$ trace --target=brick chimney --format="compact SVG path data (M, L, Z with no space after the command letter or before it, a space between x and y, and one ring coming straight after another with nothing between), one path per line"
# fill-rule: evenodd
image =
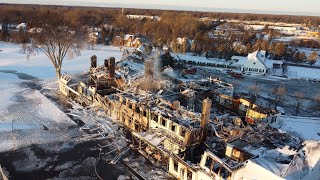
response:
M203 100L202 112L201 117L201 121L200 125L201 123L202 133L202 137L203 141L205 141L207 137L208 126L210 117L210 114L212 102L208 97L207 99Z
M114 78L115 76L115 58L114 57L110 57L108 60L108 74L109 78Z
M108 69L108 59L105 59L104 62L105 71L109 70Z
M97 56L95 55L94 54L91 58L91 68L96 68L97 66Z

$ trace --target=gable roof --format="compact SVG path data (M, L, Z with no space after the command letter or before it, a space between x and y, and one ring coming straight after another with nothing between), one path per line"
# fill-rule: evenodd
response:
M267 68L269 67L266 65L266 61L265 57L266 51L260 51L258 50L252 53L249 53L247 57L239 56L234 56L231 58L238 61L233 64L236 65L243 65L251 61L258 61L262 63L260 64L262 64Z
M266 52L264 51L260 51L258 50L252 53L249 53L247 59L248 59L247 62L250 61L260 61L267 69L267 66L265 62L265 56Z
M133 40L134 36L135 35L133 35L128 34L124 36L124 40L129 40L127 39L132 38Z

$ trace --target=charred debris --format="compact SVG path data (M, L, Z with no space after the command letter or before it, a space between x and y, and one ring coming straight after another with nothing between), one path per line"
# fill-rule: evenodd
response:
M112 57L106 59L102 65L98 66L96 56L91 56L91 66L88 72L77 78L63 73L59 82L59 88L62 94L78 102L84 106L93 104L103 109L105 113L130 131L131 148L137 151L156 166L164 168L170 176L179 179L197 180L202 179L230 179L240 176L238 172L247 167L250 160L251 164L259 155L251 152L262 147L271 150L289 145L293 149L297 149L300 144L299 139L294 138L290 135L271 128L268 124L277 120L279 113L274 110L261 108L246 99L233 97L233 85L222 81L218 78L208 77L203 76L199 79L189 74L180 75L185 67L181 66L168 67L162 68L159 56L149 57L145 60L134 53L128 53L119 61ZM281 177L266 170L258 173L271 173L270 178L281 179ZM185 76L191 77L186 80ZM259 166L256 162L252 164Z

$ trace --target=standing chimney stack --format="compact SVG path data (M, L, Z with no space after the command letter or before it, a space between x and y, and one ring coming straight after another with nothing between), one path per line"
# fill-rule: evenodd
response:
M106 71L108 68L108 59L105 59L104 62L104 66Z
M115 58L114 57L110 57L108 60L108 71L109 73L108 74L109 78L114 78L115 76Z
M97 66L97 56L95 55L94 54L91 58L91 68L96 68Z
M203 141L205 141L207 137L208 126L210 117L210 114L212 102L208 97L207 99L203 100L202 112L201 119L202 136Z

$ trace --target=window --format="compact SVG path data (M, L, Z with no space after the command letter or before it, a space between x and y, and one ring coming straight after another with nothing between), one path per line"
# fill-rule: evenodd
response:
M185 137L186 131L185 129L181 128L181 136L184 137Z
M217 174L218 174L220 169L222 165L219 163L215 162L213 165L213 167L212 171Z
M184 179L185 169L184 168L180 168L180 178L183 179Z
M146 117L147 117L147 111L143 111L143 116Z
M166 127L166 120L164 119L162 119L162 123L161 121L162 126Z
M211 166L213 161L211 157L209 156L208 155L206 161L205 165L211 172Z
M187 170L187 180L192 180L192 177L193 173L189 170Z
M223 179L227 179L228 178L230 174L228 170L226 168L222 168L220 174L220 175Z
M174 171L177 172L178 172L178 164L175 160L174 162Z
M234 159L238 159L240 156L240 151L234 148L232 152L232 156Z
M152 120L156 122L158 122L158 115L153 115L153 116Z
M176 126L173 124L172 123L171 129L174 133L175 132Z

